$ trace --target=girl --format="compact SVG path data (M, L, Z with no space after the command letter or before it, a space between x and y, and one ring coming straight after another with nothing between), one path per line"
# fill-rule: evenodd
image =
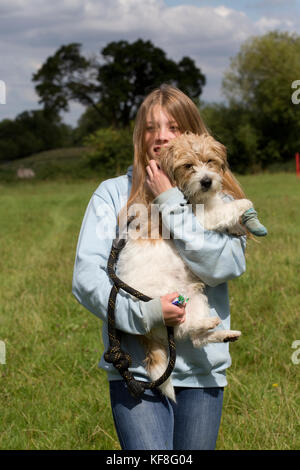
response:
M105 351L108 347L107 322L107 308L112 282L108 276L106 268L112 242L116 235L119 210L135 203L153 204L175 206L173 226L178 226L184 214L185 197L177 187L173 187L168 177L159 167L159 150L172 139L186 131L198 134L208 132L194 103L181 91L169 85L163 85L147 96L137 114L133 137L134 149L134 161L127 174L102 182L93 194L86 211L79 236L73 278L73 293L79 302L103 321L102 333ZM140 400L133 399L116 369L102 358L99 366L108 373L112 411L117 433L123 450L195 450L215 448L220 423L224 388L227 384L226 370L231 364L228 343L212 343L199 350L188 339L177 343L177 357L172 379L176 393L176 404L156 390L147 390ZM245 271L245 237L236 237L211 231L204 231L204 240L201 249L185 249L185 239L174 239L178 252L190 268L205 284L212 316L219 315L225 329L230 329L230 317L227 281L239 276ZM147 302L134 300L121 289L115 302L116 328L122 331L122 349L131 355L132 363L130 370L137 380L149 380L143 364L145 353L138 337L148 332L154 327L160 325L175 326L185 321L185 308L171 303L181 293L175 292ZM224 198L245 198L244 194L231 172L226 170L223 181Z

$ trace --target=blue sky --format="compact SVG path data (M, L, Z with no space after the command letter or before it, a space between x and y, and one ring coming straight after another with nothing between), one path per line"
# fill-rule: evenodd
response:
M218 102L224 100L221 89L222 77L230 62L230 58L236 55L244 41L252 36L264 34L274 29L296 33L300 32L300 0L151 0L50 0L0 0L0 79L6 83L6 104L0 104L0 119L13 118L22 111L40 108L31 78L45 60L63 44L78 42L82 44L82 51L87 55L98 53L110 41L126 40L132 42L139 38L152 41L154 45L163 49L170 58L178 61L184 56L190 56L205 75L207 80L202 97L203 101ZM74 126L84 109L81 105L72 103L69 113L63 115L64 121Z

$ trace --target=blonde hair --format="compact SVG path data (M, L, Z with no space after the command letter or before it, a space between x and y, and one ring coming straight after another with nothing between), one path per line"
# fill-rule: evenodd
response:
M155 105L160 105L166 112L170 116L175 119L179 127L181 133L188 131L200 135L204 133L209 133L200 115L198 108L188 96L175 87L163 83L160 87L152 91L143 101L137 113L133 135L134 154L132 184L131 191L126 206L126 211L133 203L143 203L147 205L151 202L151 194L148 193L145 186L146 174L146 167L149 163L149 159L147 155L145 144L146 120L149 112L153 109ZM229 169L227 168L224 173L223 180L223 191L228 194L232 195L235 199L240 199L245 197L244 193L239 184Z

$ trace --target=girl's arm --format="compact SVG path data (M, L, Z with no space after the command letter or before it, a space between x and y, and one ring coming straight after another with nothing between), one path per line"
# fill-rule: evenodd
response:
M159 205L159 210L162 215L163 225L166 231L170 233L173 238L179 253L194 274L202 280L207 285L213 287L239 276L245 271L245 255L246 237L236 237L228 234L205 230L195 216L188 206L183 194L176 186L162 193L154 199L153 203Z
M107 273L107 263L113 239L116 235L117 218L113 204L107 202L105 190L103 192L104 197L94 193L89 203L82 223L77 246L73 277L72 291L79 303L104 321L107 321L107 308L110 292L113 284ZM150 331L153 327L163 325L162 306L159 297L147 302L135 301L125 292L120 290L116 300L116 328L131 334L144 334Z

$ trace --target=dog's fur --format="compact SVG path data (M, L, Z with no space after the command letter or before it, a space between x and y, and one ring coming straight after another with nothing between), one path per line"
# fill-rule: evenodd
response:
M148 219L153 230L154 221L148 216L139 218L139 232L135 231L132 237L128 231L127 242L120 255L117 267L117 274L124 282L150 297L155 298L176 291L189 297L186 307L186 320L174 329L175 338L177 342L189 336L195 348L200 348L211 342L236 341L242 332L215 328L221 323L220 317L211 317L207 298L204 292L204 283L192 273L179 254L172 239L162 239L161 219L159 225L159 237L154 239L146 238L149 232ZM226 202L221 198L222 176L226 168L226 148L207 134L199 136L188 132L174 139L161 151L159 163L173 184L180 189L194 210L197 204L204 204L204 215L195 213L206 230L226 231L232 233L241 233L240 216L253 205L249 200L243 199ZM166 327L153 328L142 340L146 348L146 369L152 381L158 379L165 370L168 362ZM160 388L163 393L175 401L174 389L170 377Z

